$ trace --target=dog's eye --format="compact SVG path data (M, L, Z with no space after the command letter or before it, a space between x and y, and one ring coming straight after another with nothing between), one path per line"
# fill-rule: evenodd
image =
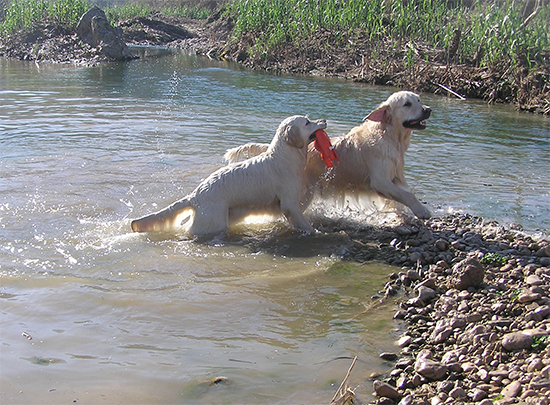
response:
M406 101L404 105L405 107L409 107L413 104L409 101L408 101L407 102Z

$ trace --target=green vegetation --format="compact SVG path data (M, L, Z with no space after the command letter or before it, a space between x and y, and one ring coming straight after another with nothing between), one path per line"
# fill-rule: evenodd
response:
M480 259L481 263L498 266L501 266L507 263L507 258L504 256L500 255L496 253L487 253Z
M153 4L133 2L129 2L121 5L110 6L105 8L105 12L110 22L113 23L124 20L137 17L147 17L159 13L163 15L189 18L194 19L205 19L209 17L211 13L210 9L202 7L201 4L177 4L175 3Z
M89 4L87 0L14 0L5 11L5 16L4 20L0 25L0 32L5 33L13 33L23 29L30 28L35 22L43 20L51 20L63 24L76 25L80 17L89 8Z
M272 48L287 42L298 43L317 31L328 30L338 35L350 37L353 32L364 31L369 41L383 41L389 39L400 42L417 41L437 49L448 49L455 37L455 30L461 30L459 62L472 61L481 66L489 66L501 61L520 58L527 59L527 63L541 59L540 51L550 50L550 5L541 5L537 8L526 9L526 4L537 4L510 0L490 1L475 1L470 9L459 3L453 7L453 2L437 0L264 0L234 0L227 8L236 21L235 33L240 36L250 33L255 37L257 50L269 52ZM529 17L535 9L535 14Z
M124 20L137 17L145 17L153 15L155 11L148 5L144 4L129 3L125 3L125 4L106 7L104 10L107 17L110 22L113 23Z
M86 0L12 0L6 8L3 23L0 17L0 33L9 34L29 28L39 21L49 20L71 26L76 26L82 14L90 8L93 2ZM157 2L151 3L137 0L118 5L109 6L104 8L107 17L112 24L119 21L136 17L142 17L151 16L157 13L168 15L197 19L205 19L209 17L212 11L200 3L170 1L161 3Z
M550 343L550 335L544 335L540 336L534 336L533 338L533 342L531 346L534 349L542 349L549 345Z

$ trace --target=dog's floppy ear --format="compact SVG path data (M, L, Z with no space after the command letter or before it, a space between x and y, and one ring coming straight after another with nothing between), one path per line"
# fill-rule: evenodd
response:
M391 123L392 119L391 114L391 107L387 104L383 104L378 107L378 108L374 110L368 115L364 118L364 120L368 120L376 122L389 123Z
M286 142L292 146L300 149L304 147L305 143L301 135L301 131L295 125L289 125L284 128L283 132L283 136Z

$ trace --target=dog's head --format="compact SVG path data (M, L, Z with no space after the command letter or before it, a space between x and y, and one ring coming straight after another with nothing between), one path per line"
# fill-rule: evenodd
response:
M277 134L274 140L275 141L279 140L276 138L281 138L288 144L299 149L302 149L315 139L315 132L320 129L325 129L327 125L325 119L321 119L316 121L311 121L306 117L297 115L289 117L282 121L277 131Z
M393 94L383 103L376 109L369 114L365 119L386 124L391 124L412 130L422 130L426 128L426 120L431 116L431 107L421 104L419 96L413 92L407 91L400 91Z

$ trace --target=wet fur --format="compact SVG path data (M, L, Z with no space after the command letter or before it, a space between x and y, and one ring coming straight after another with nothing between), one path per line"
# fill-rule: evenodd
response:
M367 116L364 123L351 129L348 134L330 139L339 158L331 172L327 174L327 169L318 152L311 146L308 154L303 194L301 200L304 211L316 193L326 197L339 197L349 193L358 195L375 193L390 200L396 201L410 208L418 218L430 218L430 212L410 191L404 176L405 154L409 146L412 131L425 129L423 121L430 117L431 111L430 107L421 104L419 95L408 91L401 91L393 94L384 102ZM251 143L227 151L225 155L226 160L233 161L266 148L266 145Z
M325 119L313 122L302 116L294 116L286 119L281 123L271 143L263 153L239 163L231 164L216 171L201 183L192 193L159 212L132 221L132 230L136 232L163 231L178 227L189 209L193 214L186 232L193 236L215 235L227 231L229 225L239 221L248 215L258 213L284 214L294 228L308 233L313 230L302 214L299 203L308 144L314 139L313 135L315 131L326 127Z

